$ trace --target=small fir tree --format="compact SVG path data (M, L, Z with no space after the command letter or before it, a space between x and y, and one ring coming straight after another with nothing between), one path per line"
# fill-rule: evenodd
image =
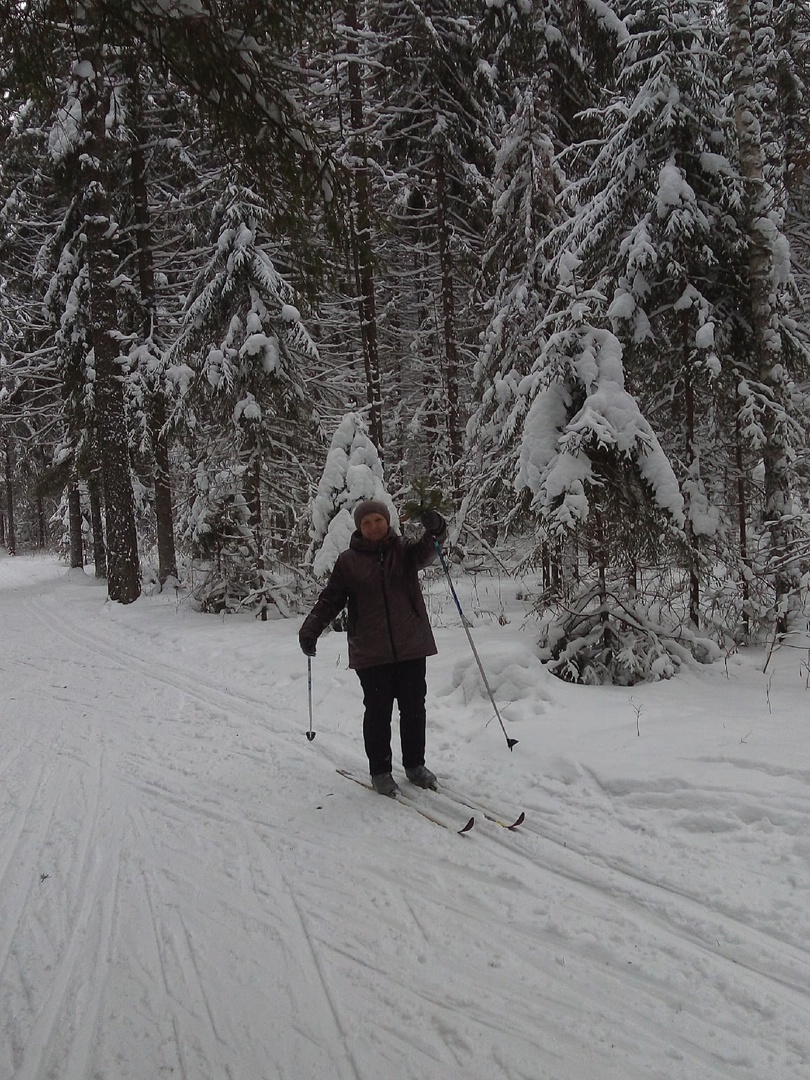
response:
M377 449L369 437L364 420L358 413L351 413L343 418L332 440L326 463L311 510L312 516L311 543L307 561L311 564L316 575L323 576L330 572L339 554L348 547L351 536L355 529L353 511L356 505L364 499L374 499L385 503L389 508L392 526L398 527L398 515L385 484L382 464Z
M552 672L572 681L632 683L638 680L672 675L680 661L679 649L670 651L661 631L634 604L627 573L639 563L654 563L662 549L674 550L684 522L683 500L672 468L654 432L625 386L621 344L612 332L594 324L587 301L574 293L573 301L556 319L532 374L524 381L523 392L531 400L523 425L517 489L528 489L541 526L541 536L557 549L559 562L583 549L587 560L583 583L572 591L563 611L548 622L544 630L544 644ZM595 581L588 582L589 568L595 568Z

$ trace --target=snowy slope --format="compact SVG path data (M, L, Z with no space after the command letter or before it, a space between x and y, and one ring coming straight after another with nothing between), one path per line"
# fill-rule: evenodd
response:
M145 597L129 608L106 603L104 587L45 558L0 557L0 1076L31 1080L530 1080L803 1080L810 1074L810 757L807 641L779 651L763 675L764 654L754 651L662 684L627 689L570 687L551 679L533 658L531 629L507 579L466 582L462 598L477 615L476 642L517 745L511 753L480 689L467 642L438 576L427 585L441 655L429 662L429 764L447 784L507 818L524 808L528 821L513 834L479 816L473 834L461 838L337 775L336 766L363 770L358 680L345 667L345 638L325 636L314 664L314 742L307 742L306 662L297 650L297 623L200 616L170 596ZM446 797L417 793L431 812L460 825L468 815Z

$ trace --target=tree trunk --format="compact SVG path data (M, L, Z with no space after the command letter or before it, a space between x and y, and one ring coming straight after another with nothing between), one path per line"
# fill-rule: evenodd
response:
M608 553L603 524L603 511L597 506L594 517L596 530L596 550L594 554L597 564L598 576L597 593L600 605L600 619L603 624L608 624L609 616L607 605L607 579Z
M95 365L95 405L105 504L108 596L115 601L128 604L139 597L141 584L125 406L117 336L118 316L115 292L111 284L117 275L118 259L110 244L117 228L110 213L107 168L109 141L104 130L110 96L101 49L92 49L90 59L95 74L88 84L89 96L88 135L84 155L88 171L86 231L87 239L90 305Z
M81 496L78 481L74 479L70 484L68 491L68 521L69 525L70 565L71 569L84 568L84 554L82 530Z
M173 498L169 475L169 451L162 430L165 419L165 403L161 393L157 391L151 399L150 423L153 441L155 505L160 585L164 585L169 578L177 578L177 567L173 520Z
M699 461L696 450L695 427L695 397L688 348L688 316L684 312L683 325L683 364L685 411L685 428L686 460L690 478L696 484L700 482ZM694 628L698 629L700 625L700 577L699 573L700 559L697 540L694 530L691 513L687 513L686 532L690 553L689 578L689 617Z
M13 452L10 439L6 438L5 443L5 476L6 498L6 516L5 537L8 554L12 556L16 555L16 539L14 509L13 468Z
M746 637L750 636L750 582L749 578L750 564L747 535L747 500L744 470L742 438L740 427L739 414L736 419L735 436L735 459L737 478L738 512L739 545L742 568L742 580L741 584L743 605L743 621Z
M247 495L247 501L249 506L257 556L256 567L260 579L264 582L264 572L265 568L262 520L261 477L262 479L261 456L259 448L254 443L252 466L248 474L250 478L250 489ZM262 621L267 621L267 605L268 597L265 591L263 598L260 617Z
M131 167L139 283L143 320L141 330L144 341L152 340L158 347L156 319L156 295L152 232L148 198L146 167L143 149L144 137L142 133L142 98L138 72L137 56L133 53L128 59L133 108L132 126ZM149 371L145 376L149 389L148 410L153 459L154 500L159 567L159 579L161 586L171 577L177 578L177 570L173 520L173 504L169 467L169 450L163 431L166 417L165 402L158 377Z
M94 475L88 479L88 488L90 503L94 566L94 576L98 579L106 579L107 572L106 551L100 490L98 481Z
M744 226L748 242L749 300L748 314L752 331L754 359L764 398L762 425L765 442L762 448L765 493L764 508L766 525L769 530L778 631L786 631L786 598L793 585L788 562L791 534L789 521L790 457L786 427L788 376L785 368L779 322L778 291L774 276L773 221L769 215L774 203L772 189L766 177L762 133L763 114L754 77L751 8L749 0L728 0L729 43L733 66L736 129L739 141L740 169L745 184Z
M48 531L47 518L44 501L41 495L36 495L36 502L37 542L37 546L40 551L46 550L48 546Z

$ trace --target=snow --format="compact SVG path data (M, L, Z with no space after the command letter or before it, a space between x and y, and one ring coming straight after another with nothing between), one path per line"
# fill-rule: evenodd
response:
M797 635L765 664L765 651L740 652L711 667L686 667L672 681L629 688L577 687L555 681L535 660L524 582L454 573L478 649L517 746L510 752L475 677L469 646L440 572L428 572L425 589L441 652L429 661L429 764L448 787L475 797L506 819L525 809L526 825L513 834L479 816L470 836L459 837L337 775L337 766L362 771L359 684L346 665L343 635L325 634L312 667L314 742L307 741L307 668L296 643L297 622L198 615L172 592L124 606L106 602L105 586L46 557L0 557L0 614L3 632L0 744L0 981L3 997L0 1075L18 1080L142 1080L146 1077L373 1080L805 1080L810 1070L810 766L807 759L808 635ZM434 813L460 826L469 814L444 796L414 793Z
M70 96L66 103L60 106L57 111L53 126L48 135L48 151L53 163L60 164L81 142L81 130L83 121L81 104L76 96Z
M610 33L615 36L616 42L621 45L627 43L630 36L625 22L619 18L611 7L602 0L586 0L586 7L592 11L601 25Z
M695 346L700 349L705 349L713 347L714 343L714 336L715 324L712 322L707 322L697 329L695 336Z
M695 195L693 190L686 180L683 170L676 166L673 159L662 167L659 177L659 185L657 195L657 213L659 218L663 219L674 208L694 205L696 201Z
M355 529L353 510L364 499L374 499L384 502L388 507L392 526L396 529L399 525L398 513L385 486L382 465L376 448L368 435L364 420L359 414L349 413L343 417L333 437L316 496L311 505L312 526L311 530L312 542L310 553L314 574L324 578L332 569L341 551L345 550Z
M242 417L248 421L257 421L261 420L262 414L261 408L252 393L247 393L244 399L240 400L234 408L233 417L235 422L239 422Z
M537 393L525 420L516 485L518 490L527 487L534 495L532 506L548 516L557 531L569 528L588 517L589 503L585 488L592 480L592 463L588 452L591 444L616 448L620 454L636 458L636 467L651 489L655 501L679 525L683 524L683 499L674 472L653 430L642 415L634 398L625 390L621 343L611 332L584 327L579 333L570 363L587 395L579 411L569 419L567 394L561 381ZM530 393L536 373L523 380L521 387L524 393ZM560 335L558 344L552 339L552 347L565 351L564 337ZM561 507L552 505L565 492Z
M634 295L630 292L618 288L615 292L614 298L607 312L608 319L629 319L633 314L636 308L636 300Z
M89 80L95 78L95 70L92 63L86 60L74 62L72 69L72 74L79 79Z
M701 152L699 156L699 161L701 169L709 175L731 175L733 170L727 158L723 155L707 152Z

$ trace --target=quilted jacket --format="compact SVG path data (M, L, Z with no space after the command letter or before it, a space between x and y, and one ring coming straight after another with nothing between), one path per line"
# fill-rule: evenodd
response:
M434 655L437 650L418 579L418 571L432 563L437 555L433 536L426 533L419 539L404 538L390 529L387 536L380 543L372 543L364 539L358 530L353 533L349 548L339 555L328 582L298 633L301 638L317 638L344 607L348 607L347 631L349 668L357 669Z

